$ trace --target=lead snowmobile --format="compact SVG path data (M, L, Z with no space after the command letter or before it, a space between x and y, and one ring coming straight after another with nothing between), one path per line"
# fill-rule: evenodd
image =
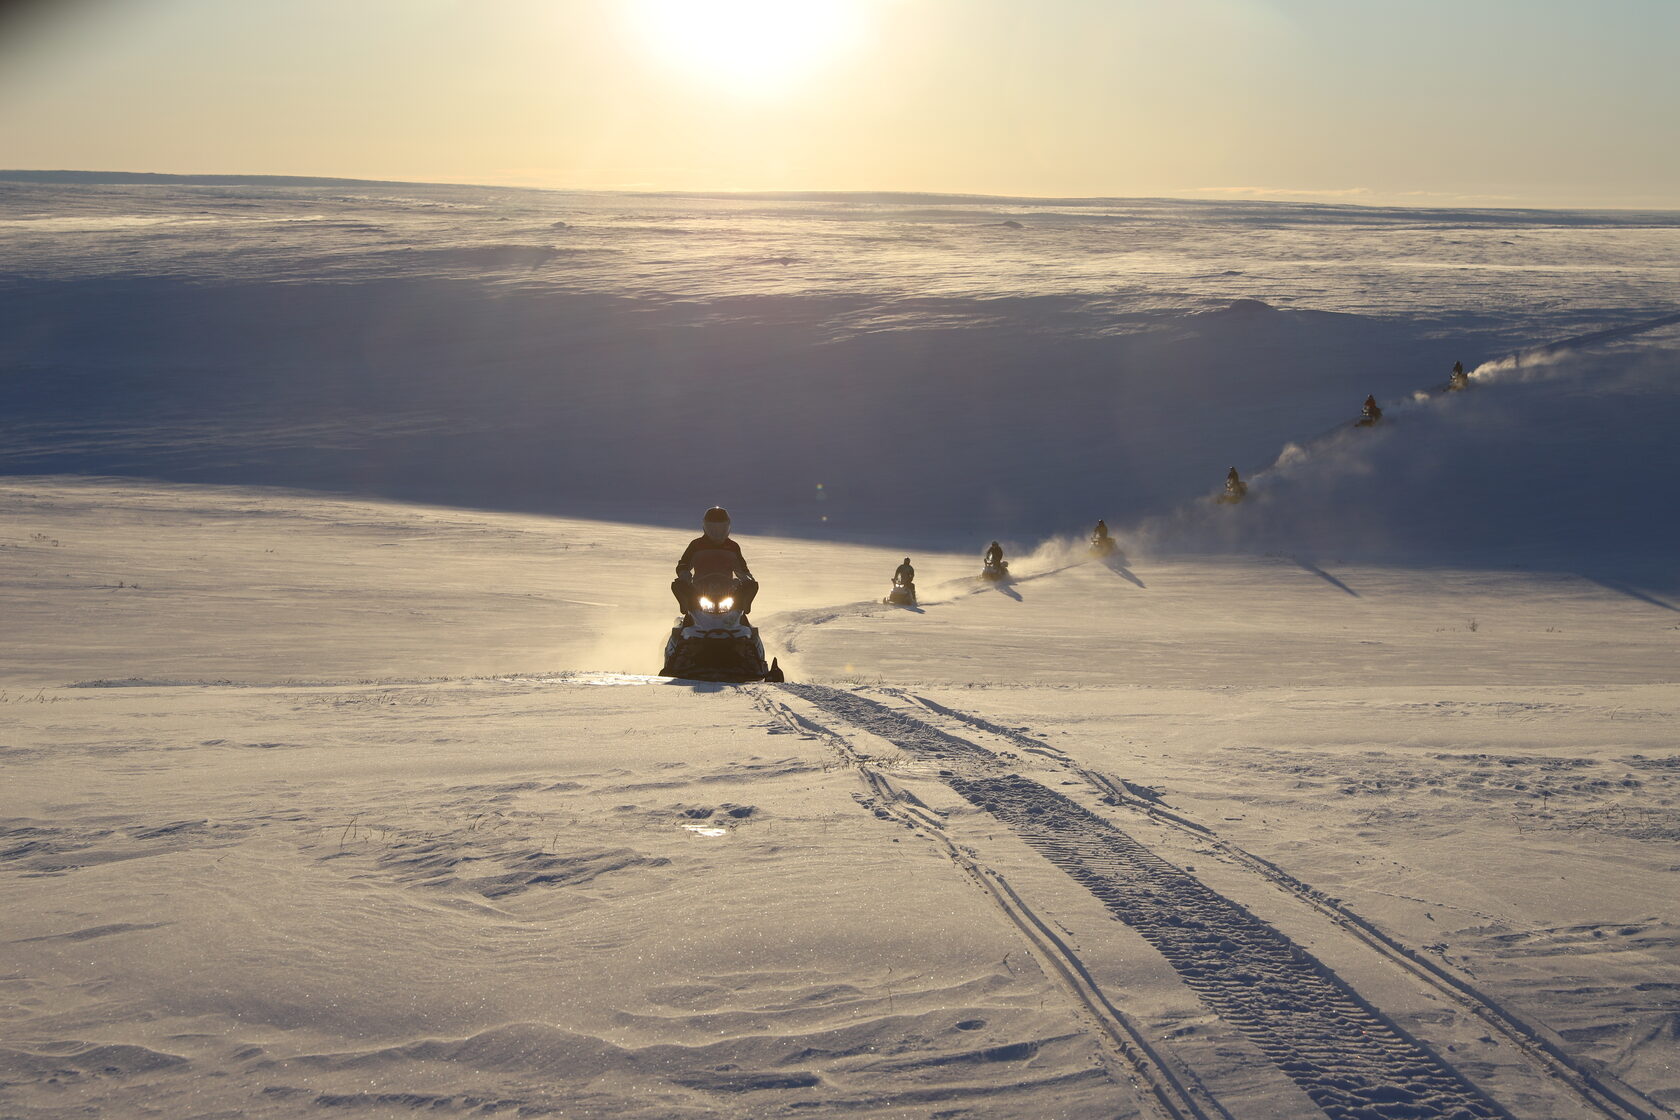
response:
M1102 558L1112 555L1117 549L1116 541L1110 536L1105 521L1099 520L1090 539L1089 550L1090 555L1098 558Z
M710 575L695 580L694 607L675 623L666 644L664 665L659 675L690 680L736 683L759 681L781 682L785 679L776 659L766 665L765 649L757 628L746 623L737 597L741 587L732 576Z
M998 542L993 540L983 559L983 570L981 574L982 579L995 583L1002 582L1008 579L1008 563L1003 557L1003 551Z
M1465 370L1461 362L1456 361L1450 374L1447 388L1449 392L1461 391L1470 387L1469 375Z

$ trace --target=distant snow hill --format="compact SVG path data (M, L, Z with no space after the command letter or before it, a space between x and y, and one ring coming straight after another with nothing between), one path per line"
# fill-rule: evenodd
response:
M1319 556L1427 560L1433 557L1478 555L1539 562L1586 559L1598 564L1641 557L1653 561L1641 570L1673 573L1678 520L1666 513L1665 481L1680 465L1673 434L1680 422L1680 314L1652 320L1642 340L1629 330L1536 348L1473 369L1463 392L1438 387L1386 402L1382 420L1367 429L1345 423L1315 438L1285 445L1275 463L1248 477L1248 497L1238 505L1192 505L1146 522L1141 538L1172 551L1277 552Z
M0 171L0 362L7 384L0 471L290 486L448 504L684 525L715 501L737 509L742 531L964 550L1084 533L1103 516L1132 547L1168 551L1275 551L1350 558L1665 567L1677 541L1666 490L1680 463L1670 436L1680 415L1680 326L1625 333L1674 313L1680 215L1374 209L1144 200L1024 200L912 195L611 195L279 177ZM1249 501L1233 508L1211 502L1231 465L1252 481ZM1350 428L1367 393L1388 410L1378 429ZM1468 392L1437 392L1455 359L1476 372ZM1543 354L1536 346L1606 332Z

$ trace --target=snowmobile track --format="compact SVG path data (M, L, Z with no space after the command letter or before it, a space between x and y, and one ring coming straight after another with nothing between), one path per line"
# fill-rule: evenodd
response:
M1085 888L1165 956L1187 985L1224 1019L1243 1032L1334 1120L1400 1116L1495 1117L1508 1115L1452 1069L1376 1011L1319 962L1269 926L1064 795L1016 774L973 780L951 777L950 786L972 803L990 813ZM1406 1104L1407 1110L1383 1110L1384 1105Z
M857 766L870 797L859 799L878 814L898 821L939 844L948 858L966 873L1022 935L1046 975L1061 984L1097 1030L1111 1075L1131 1082L1164 1120L1235 1120L1189 1070L1177 1070L1157 1053L1148 1040L1109 1000L1076 953L1021 898L1001 874L979 862L947 836L939 816L912 793L898 788L831 730L778 703L761 700L760 705L800 730L824 737ZM995 760L989 751L921 725L916 725L936 747L960 747ZM809 686L784 684L779 687L808 699Z
M1522 1018L1462 976L1397 941L1351 909L1270 862L1221 837L1215 831L1160 804L1157 792L1080 766L1068 756L1047 743L991 721L900 689L883 689L887 693L947 719L1001 738L1024 751L1054 759L1088 782L1105 801L1139 811L1161 825L1185 831L1271 882L1291 897L1337 922L1362 942L1433 989L1465 1008L1517 1047L1549 1075L1568 1086L1595 1111L1616 1119L1669 1120L1675 1115L1627 1085L1576 1060L1549 1031Z
M1077 802L1009 769L1008 757L854 692L812 685L782 685L783 690L913 755L946 763L939 779L1053 863L1155 948L1203 1002L1244 1035L1333 1120L1398 1120L1409 1117L1467 1120L1512 1115L1359 995L1350 985L1287 937ZM1167 1067L1146 1050L1128 1055L1168 1115L1207 1115L1207 1105L1168 1072L1167 1100L1160 1085ZM939 835L964 866L1044 953L1043 939L1055 937L1007 885L993 886L995 873L956 850ZM971 721L1036 754L1066 758L1048 745L977 719ZM1082 963L1059 942L1050 948L1051 960L1091 981ZM1599 1094L1583 1094L1596 1109L1612 1116L1643 1115L1643 1109L1609 1107ZM1125 800L1119 789L1106 779L1096 784L1109 801ZM1080 1001L1113 1007L1093 984ZM1562 1078L1574 1090L1583 1088L1574 1078ZM913 817L927 827L924 813Z

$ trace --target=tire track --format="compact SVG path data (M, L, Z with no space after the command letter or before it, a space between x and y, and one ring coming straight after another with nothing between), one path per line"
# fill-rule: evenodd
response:
M779 688L915 756L956 764L940 771L940 780L1043 855L1158 950L1201 1000L1250 1040L1333 1120L1484 1120L1511 1115L1430 1050L1366 1002L1343 980L1282 934L1076 802L1009 769L1006 756L858 694L821 686L788 684ZM984 886L987 869L967 860ZM1033 740L1036 754L1049 749Z
M1283 935L1064 795L1015 774L971 780L953 776L948 781L961 796L992 814L1082 886L1165 956L1187 985L1224 1019L1243 1032L1333 1120L1409 1117L1492 1118L1508 1115L1454 1070L1359 997L1353 989Z
M1550 1031L1522 1017L1454 971L1394 939L1341 902L1284 871L1275 864L1221 837L1212 829L1162 805L1154 791L1083 767L1053 746L1016 730L899 689L886 689L888 693L940 716L998 737L1027 752L1053 759L1088 782L1106 802L1144 813L1158 824L1183 831L1266 879L1293 898L1335 922L1386 959L1474 1015L1525 1054L1535 1064L1572 1091L1597 1112L1617 1120L1673 1120L1675 1114L1607 1073L1600 1072L1574 1058Z
M836 733L760 693L759 707L796 729L822 737L857 767L870 795L861 801L880 815L897 821L936 842L950 859L966 873L1022 935L1045 975L1062 986L1094 1027L1111 1076L1132 1083L1142 1099L1164 1120L1235 1120L1189 1071L1177 1070L1156 1051L1146 1037L1112 1004L1075 952L1021 898L1001 874L977 861L949 839L937 814L907 790L899 789ZM1002 759L977 745L906 718L899 730L938 757L998 762ZM822 707L807 691L817 686L783 685L776 686ZM837 690L821 689L823 695Z

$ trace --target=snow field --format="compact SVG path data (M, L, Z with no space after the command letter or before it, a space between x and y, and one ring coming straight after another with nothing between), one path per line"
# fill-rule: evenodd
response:
M8 1095L30 1115L156 1108L282 1116L329 1106L472 1114L483 1101L540 1115L705 1115L748 1093L848 1101L887 1114L898 1093L975 1101L984 1114L1006 1116L1020 1093L1062 1107L1096 1107L1088 1049L1031 966L1005 961L1015 947L959 881L930 876L930 858L852 803L853 777L810 741L766 734L762 717L734 690L483 682L379 687L70 689L13 722L5 848L11 929L13 1017L8 1027ZM890 924L858 920L895 895L916 898ZM87 1056L93 1045L135 1047L123 1061ZM228 738L193 742L207 728Z
M1164 1099L1209 1115L1301 1115L1319 1092L1297 1060L1328 1069L1292 1027L1281 1042L1252 1034L1258 1019L1195 988L1038 839L1034 821L962 797L963 784L1024 781L1109 822L1169 865L1166 893L1209 890L1304 949L1488 1099L1522 1117L1595 1115L1583 1096L1508 1039L1243 863L1151 816L1152 797L1330 896L1412 949L1647 1100L1674 1099L1668 1040L1677 944L1672 862L1675 615L1659 596L1561 575L1307 566L1278 558L1087 561L1067 542L1022 557L1012 586L979 587L971 557L919 555L920 614L878 602L902 552L740 536L764 585L759 625L796 674L905 713L905 734L805 705L798 691L653 682L671 555L687 533L243 490L49 479L8 481L1 557L12 651L0 689L6 783L0 902L26 920L9 939L8 1091L32 1117L162 1106L286 1116L305 1111L674 1115L837 1107L868 1116L962 1107L974 1115L1157 1115ZM1438 1101L1401 1061L1366 1077L1370 1102ZM1004 759L1001 771L941 759L942 734ZM605 620L646 614L652 629L640 646Z

